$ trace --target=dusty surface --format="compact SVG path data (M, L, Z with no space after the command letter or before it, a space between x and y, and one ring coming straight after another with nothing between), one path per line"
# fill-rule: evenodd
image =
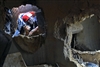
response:
M17 53L9 54L7 56L4 64L3 67L27 67L24 61L20 52Z
M68 38L64 36L67 36L66 31L67 33L68 26L72 25L72 26L75 24L69 24L71 23L80 22L85 19L84 18L88 17L92 14L94 14L97 18L99 20L100 13L99 9L100 5L98 4L100 4L100 0L90 0L92 1L86 0L66 0L68 1L64 0L52 0L54 1L48 0L38 0L37 3L37 5L41 7L43 9L45 18L46 20L47 27L48 33L46 40L46 41L45 45L40 48L37 52L33 54L29 54L22 52L23 56L25 60L26 64L30 65L30 66L35 64L44 63L46 62L52 64L58 63L60 66L61 67L76 67L71 61L70 63L67 56L67 50L64 46L65 46L66 46L66 42L65 41L65 45L63 43L64 40ZM21 5L22 3L22 1L21 0L13 1L6 0L5 2L5 6L12 8L12 7ZM12 46L9 53L15 52L16 50L16 48L13 44ZM56 33L57 35L54 35L55 23L58 25L56 29L57 33ZM64 47L65 48L65 52L66 54L65 56L63 49L64 51ZM56 22L57 20L61 20L57 23ZM70 39L69 42L71 42L71 37L68 39ZM56 39L60 39L63 41L58 40ZM82 29L81 27L80 31ZM60 36L57 36L58 34ZM56 38L53 37L55 36ZM12 3L14 4L11 4ZM64 22L65 21L67 22ZM69 44L70 46L70 43ZM77 64L77 61L76 62ZM70 66L71 65L73 66Z
M78 10L75 11L75 13L73 14L73 9L72 12L69 13L65 18L65 19L62 19L64 21L60 22L60 21L57 21L55 25L55 36L57 38L64 42L64 55L65 55L65 57L68 57L70 61L75 63L77 67L88 67L84 64L85 62L93 62L96 63L97 65L99 65L99 61L100 61L98 56L100 53L94 52L95 53L94 56L92 56L91 51L88 51L90 49L91 50L95 49L95 50L98 50L98 46L99 44L96 43L96 44L92 44L92 43L95 43L95 41L94 40L96 39L96 42L98 39L97 39L96 35L95 35L96 33L99 34L100 32L99 32L100 28L97 27L99 25L99 22L98 22L100 18L99 18L99 13L97 14L97 12L99 12L100 10L99 9L95 9L96 6L95 7L90 7L90 8L83 10L81 12ZM89 29L89 28L93 30L93 29L95 29L95 27L93 28L93 26L95 25L94 23L96 23L96 22L93 22L91 20L90 25L92 25L92 23L94 24L93 26L89 26L87 28L85 28L88 23L86 23L85 27L83 27L83 25L81 24L81 22L85 21L84 23L88 21L85 21L86 20L86 18L90 18L94 16L96 16L97 17L97 22L98 24L96 25L96 28L98 28L99 30L98 30L98 33L97 32L92 32L92 33L94 33L94 34L91 34L89 35L89 33L86 34L82 36L84 37L83 42L81 42L81 48L83 46L84 49L88 49L86 51L88 51L88 53L87 54L84 54L84 50L82 52L81 55L79 55L81 53L77 54L78 53L72 50L72 47L73 45L77 47L80 47L80 43L79 44L77 40L78 39L79 41L82 40L81 38L80 39L78 38L77 39L74 39L73 43L72 40L74 36L73 36L73 34L76 34L77 35L77 33L80 33L82 31L83 34L85 33L83 32L84 29ZM61 28L61 26L65 24L65 27ZM61 35L65 34L65 36L62 37ZM64 30L63 33L60 30ZM87 45L85 45L87 41L88 44ZM90 61L90 59L89 58L92 58L92 60ZM91 32L91 31L87 31L87 32ZM87 47L87 45L91 45ZM78 13L76 11L79 11ZM88 35L88 36L85 36L85 35ZM98 43L100 43L99 40ZM88 36L90 36L90 37L88 37ZM86 37L88 38L86 39ZM90 41L90 43L88 43ZM86 46L87 48L85 48ZM80 49L81 51L82 49ZM74 55L74 53L76 54ZM94 47L91 47L94 46ZM73 57L76 56L76 57ZM88 57L88 58L85 58ZM61 23L63 23L61 24ZM98 36L99 37L99 35ZM89 39L89 38L91 38ZM86 40L88 40L86 41ZM76 48L74 47L74 48ZM77 57L77 56L79 56ZM87 61L86 60L87 59ZM99 5L98 5L99 6ZM81 9L81 8L80 8ZM77 37L77 36L76 37ZM94 37L93 37L94 36ZM96 37L96 38L95 38ZM85 40L86 39L86 40ZM92 40L92 41L91 41ZM94 41L94 42L93 41ZM92 43L91 42L92 42ZM85 43L85 44L84 43ZM91 44L90 43L91 43ZM97 46L97 47L96 47ZM89 55L88 55L89 54ZM87 56L88 55L88 56ZM82 57L82 58L81 58ZM98 60L97 60L98 59ZM94 61L95 60L95 61ZM98 67L99 67L99 66Z
M20 52L18 52L16 53L8 54L7 56L4 64L3 67L53 67L55 66L44 64L31 66L27 66L24 61Z

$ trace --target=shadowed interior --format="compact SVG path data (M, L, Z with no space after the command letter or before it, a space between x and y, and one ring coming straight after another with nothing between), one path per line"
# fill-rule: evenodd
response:
M72 48L74 48L78 50L87 51L99 50L100 49L99 45L100 47L99 43L100 45L100 23L98 21L96 16L92 16L94 17L88 18L82 22L81 23L83 27L83 29L80 33L74 34L73 35L72 42L71 45L72 43Z

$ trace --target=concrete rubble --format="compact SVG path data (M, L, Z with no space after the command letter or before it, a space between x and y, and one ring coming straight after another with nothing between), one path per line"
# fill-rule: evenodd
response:
M54 28L54 36L56 39L60 39L64 43L63 50L64 56L66 60L68 58L70 62L72 62L78 67L89 67L89 64L92 67L99 67L100 65L100 1L98 0L90 0L92 1L86 0L70 0L71 2L70 1L68 8L69 8L68 11L65 5L64 8L67 16L64 18L56 21ZM8 55L5 61L4 66L5 67L27 67L27 66L21 56L21 54L20 53L16 53L14 54L8 54ZM20 44L20 40L22 37L23 40L23 36L21 36L21 38L15 39L20 47L24 50L28 52L34 53L33 46L30 50L30 46L26 47L24 44ZM37 65L35 66L28 66L29 67L50 67L47 65ZM46 18L50 18L50 20L48 20L51 24L51 20L50 22L52 16L46 16ZM2 24L4 20L3 20L0 26L1 28L2 29L3 29ZM23 42L27 42L29 38L25 37L27 39ZM47 11L45 14L49 15L49 14ZM2 12L0 14L1 16L3 13L3 9ZM47 4L41 3L45 6ZM49 31L53 29L50 27ZM55 5L50 5L50 7L56 5L54 4ZM58 16L58 14L56 18L60 17ZM57 14L59 13L55 12L53 13L57 13ZM2 19L3 19L2 15L1 18ZM32 40L30 37L30 41ZM55 15L53 14L52 14L50 15ZM49 33L53 32L52 30L51 32ZM38 48L37 46L36 50ZM54 17L53 18L55 21ZM53 24L50 25L52 26ZM0 7L2 7L1 5ZM16 12L15 14L17 14ZM21 63L20 61L21 59ZM22 6L23 8L23 5ZM55 10L55 7L54 8ZM51 35L50 36L51 38ZM40 45L39 46L40 48Z
M9 54L7 56L4 64L3 67L27 67L24 61L20 52L15 53Z
M54 66L46 64L37 65L31 66L27 66L20 52L15 52L17 53L12 53L7 55L5 62L3 66L4 67L54 67Z
M65 58L69 58L70 61L75 63L77 67L99 67L100 63L100 56L99 58L100 53L99 49L100 49L98 46L99 46L99 40L98 40L100 37L99 38L100 34L99 36L100 32L99 33L100 29L99 27L100 27L99 19L97 14L93 14L96 13L97 13L98 10L99 12L100 10L98 9L96 12L94 8L90 9L92 10L88 9L86 10L87 12L82 13L84 12L82 12L78 14L74 14L72 15L71 13L63 19L61 20L63 21L59 21L59 19L55 24L55 29L54 34L55 38L59 39L64 42L63 52L65 56ZM89 63L90 65L90 66L88 65ZM91 24L93 23L94 25ZM95 17L95 21L94 19ZM96 36L97 34L97 38ZM86 31L87 30L89 31Z

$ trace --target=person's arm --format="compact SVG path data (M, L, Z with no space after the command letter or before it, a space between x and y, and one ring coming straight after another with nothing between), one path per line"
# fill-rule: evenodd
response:
M23 13L22 13L20 14L19 14L17 22L18 22L17 25L18 23L17 27L19 31L20 31L22 27L26 26L26 24L23 20L22 17Z
M29 32L29 36L30 36L35 32L38 30L38 25L37 27L33 29Z

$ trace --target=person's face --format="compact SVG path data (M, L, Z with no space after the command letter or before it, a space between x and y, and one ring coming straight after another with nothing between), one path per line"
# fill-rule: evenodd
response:
M35 18L32 16L31 16L28 21L30 24L34 24L32 23L35 22Z

